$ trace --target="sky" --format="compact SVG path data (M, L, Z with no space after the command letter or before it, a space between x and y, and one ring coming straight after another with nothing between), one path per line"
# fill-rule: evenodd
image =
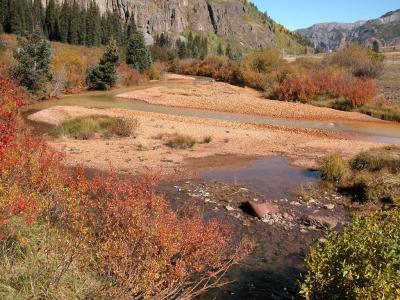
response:
M392 10L400 9L400 0L251 0L263 12L267 12L271 18L292 30L309 27L315 23L328 22L352 22L362 20L374 19Z

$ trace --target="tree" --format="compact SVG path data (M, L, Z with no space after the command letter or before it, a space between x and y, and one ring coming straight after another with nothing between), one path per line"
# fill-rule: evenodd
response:
M51 59L51 51L49 43L43 36L39 28L37 26L33 34L28 34L23 37L18 37L18 47L14 52L14 57L17 61L17 64L15 68L15 72L20 81L22 86L26 87L31 92L37 94L44 92L46 85L52 78L50 67Z
M220 56L224 55L224 51L221 43L220 41L217 48L217 54Z
M230 44L229 42L225 50L225 54L229 59L233 59L233 54L232 49Z
M96 46L100 44L101 38L101 34L100 36L101 31L100 16L99 9L95 1L91 1L88 8L86 16L86 45L89 46Z
M148 49L145 44L143 35L137 31L129 40L128 43L126 55L126 63L132 68L137 70L142 73L150 69L152 62L150 51Z
M49 1L46 8L45 17L45 31L47 35L47 37L51 40L59 40L60 36L59 35L58 12L58 7L54 0L49 0Z
M374 42L373 40L372 49L375 53L379 53L380 51L380 47L379 42L375 40Z
M96 90L107 90L114 86L117 80L117 68L119 61L119 54L115 39L111 39L98 65L89 71L88 77L89 87Z
M181 60L182 59L187 57L187 47L185 42L180 40L179 38L176 43L177 43L178 52L178 56Z

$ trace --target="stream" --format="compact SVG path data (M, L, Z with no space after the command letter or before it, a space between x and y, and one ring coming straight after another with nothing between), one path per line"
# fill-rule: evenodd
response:
M171 107L150 104L137 100L117 98L116 95L127 92L161 85L174 87L181 86L186 83L176 80L167 80L169 81L155 82L131 88L116 89L111 91L89 92L65 96L58 100L52 100L35 103L27 106L24 112L25 116L40 110L55 106L77 106L102 109L113 108L117 108L174 115L231 121L246 123L262 124L282 126L290 128L304 128L328 130L350 135L359 139L390 144L400 144L400 124L388 122L377 123L359 122L345 122L343 121L337 122L303 120L293 120L260 116L255 116L242 114L201 110L195 109ZM210 79L198 78L192 84L201 84Z

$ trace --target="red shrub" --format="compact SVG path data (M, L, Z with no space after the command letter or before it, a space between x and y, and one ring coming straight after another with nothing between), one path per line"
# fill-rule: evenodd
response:
M0 162L7 146L12 142L17 128L17 124L18 108L23 104L22 95L20 91L16 87L10 80L0 76Z
M340 82L338 88L338 92L339 96L349 101L353 107L358 107L363 105L373 100L376 95L378 91L378 88L376 84L372 79L354 78L343 78Z
M191 299L210 288L217 287L224 284L222 278L228 268L242 259L252 249L252 242L240 243L234 239L232 231L225 225L215 220L204 221L199 212L191 210L179 215L172 211L167 201L154 192L154 180L145 180L138 182L123 180L112 173L92 180L87 179L81 170L67 170L62 163L63 155L49 148L44 141L31 137L17 130L18 106L22 103L15 96L15 88L9 81L1 79L0 131L1 151L0 186L0 240L8 238L16 239L20 227L11 221L17 218L25 221L28 225L34 222L48 226L55 226L60 233L65 233L66 243L75 247L72 255L61 255L57 265L67 269L74 265L91 266L91 272L101 278L102 286L98 288L96 296L114 299L177 299ZM76 279L80 279L80 273L76 270Z

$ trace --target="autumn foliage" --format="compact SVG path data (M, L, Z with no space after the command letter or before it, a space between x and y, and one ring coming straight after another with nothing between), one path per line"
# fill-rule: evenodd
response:
M0 178L0 283L7 288L9 298L30 298L41 293L43 299L89 298L122 299L189 299L211 288L225 284L222 277L230 266L239 262L251 250L251 243L241 242L233 238L233 233L229 227L215 220L204 221L197 209L185 210L178 214L171 210L169 203L155 192L155 179L148 176L136 181L123 179L112 172L89 180L81 169L69 169L63 166L64 156L48 147L44 141L30 136L18 123L18 106L22 104L12 83L0 77L1 86L0 125L0 157L1 161ZM25 281L21 278L36 278L35 282Z
M189 75L194 75L211 77L217 80L239 85L245 85L264 92L267 98L289 101L309 102L321 99L336 99L345 101L352 107L359 107L373 100L376 96L378 89L372 78L377 76L380 72L382 67L382 62L367 50L359 46L350 46L321 61L315 59L301 58L293 62L285 62L279 52L274 49L265 49L251 52L238 62L229 60L223 57L215 56L208 56L203 60L189 59L173 62L170 66L171 71Z

